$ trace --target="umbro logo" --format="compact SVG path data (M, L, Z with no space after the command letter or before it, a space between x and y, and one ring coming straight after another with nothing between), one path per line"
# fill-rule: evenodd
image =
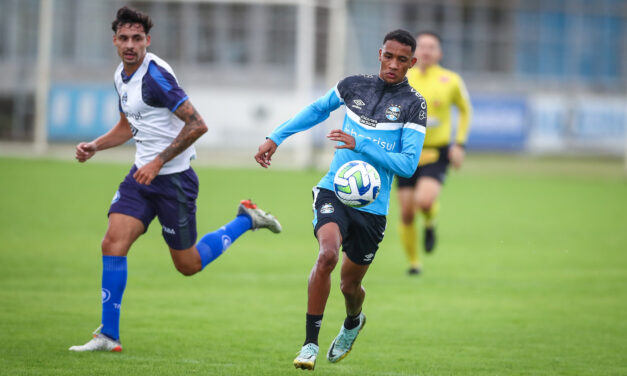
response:
M362 109L362 106L365 106L365 102L364 102L360 99L355 99L354 98L352 107L356 108L360 110Z
M373 258L375 254L373 253L369 253L371 254L368 254L364 256L364 260L362 260L368 262L372 261Z

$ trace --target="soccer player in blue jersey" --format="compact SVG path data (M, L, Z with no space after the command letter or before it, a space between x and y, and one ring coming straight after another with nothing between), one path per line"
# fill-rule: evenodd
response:
M341 361L349 352L358 334L365 324L366 318L362 311L365 291L361 283L384 235L391 186L394 175L410 177L415 170L420 156L426 129L427 108L424 98L408 84L405 74L416 62L414 55L416 45L413 35L401 29L386 34L379 52L380 68L379 75L351 76L342 80L325 95L273 131L259 149L254 159L263 167L268 168L278 146L290 135L311 128L326 119L331 112L344 105L346 112L342 128L333 130L326 137L339 143L328 172L313 190L314 200L314 232L319 244L319 255L309 277L305 343L293 363L296 368L314 370L319 349L318 336L331 284L330 276L338 261L340 246L344 252L341 270L341 290L344 296L347 316L338 334L328 350L327 359L332 362ZM381 176L381 192L371 205L356 209L343 205L333 193L333 179L337 169L349 160L363 160L374 166Z
M276 218L258 208L249 200L241 201L235 218L216 231L206 234L196 243L196 199L198 192L198 179L190 164L195 155L194 142L207 131L206 125L175 78L174 72L167 63L147 50L151 40L149 33L152 23L150 17L130 8L120 8L112 27L114 33L113 42L122 61L114 75L115 86L119 96L120 120L109 132L93 141L76 145L76 160L84 163L98 151L117 146L133 138L136 144L135 163L115 194L108 213L109 219L108 227L102 243L102 320L92 339L84 345L70 347L70 351L122 351L119 332L120 309L127 278L127 255L132 244L145 232L155 216L159 218L163 236L169 248L176 270L187 276L197 273L223 253L228 246L249 229L267 228L276 233L282 230Z

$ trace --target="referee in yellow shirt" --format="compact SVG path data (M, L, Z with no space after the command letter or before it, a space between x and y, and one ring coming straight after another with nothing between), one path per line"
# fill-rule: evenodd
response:
M401 210L401 225L400 230L402 243L410 263L409 274L419 274L422 266L417 248L417 239L414 219L416 211L421 211L425 219L424 244L426 252L431 252L434 248L436 240L435 231L435 220L439 208L438 197L445 179L449 163L459 169L465 157L464 145L467 139L472 109L465 86L460 76L454 72L441 67L439 63L442 57L441 38L435 32L425 31L416 36L417 47L415 53L417 60L416 66L408 71L407 75L410 85L423 95L426 100L428 113L426 136L423 149L417 170L411 178L397 177L399 199ZM457 107L459 118L454 144L452 143L451 106Z

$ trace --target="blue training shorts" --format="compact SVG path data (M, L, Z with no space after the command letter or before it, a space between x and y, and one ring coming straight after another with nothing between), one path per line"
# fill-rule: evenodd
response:
M108 214L115 213L124 214L139 219L144 224L145 232L156 215L162 226L163 237L170 248L180 250L186 249L195 244L197 236L196 227L196 202L199 184L197 174L190 168L182 172L165 175L159 175L148 185L139 184L132 176L138 170L134 165L120 185L112 201Z

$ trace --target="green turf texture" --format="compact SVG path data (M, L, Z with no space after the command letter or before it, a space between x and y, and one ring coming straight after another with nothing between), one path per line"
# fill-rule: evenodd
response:
M282 221L284 232L279 235L264 231L246 233L225 254L196 276L184 277L174 269L156 221L131 249L127 287L122 306L122 353L69 353L68 346L85 343L100 321L101 240L107 225L106 211L116 189L130 165L0 158L0 375L298 375L291 363L304 339L307 278L317 254L317 243L312 235L311 188L320 178L321 171L294 172L277 170L196 168L201 182L198 206L199 234L214 230L234 217L239 199L251 198ZM369 320L348 357L335 365L327 362L324 356L345 315L337 267L320 335L321 354L314 373L322 375L627 375L627 185L618 162L550 162L495 157L470 159L464 170L450 174L442 195L436 252L424 258L425 272L417 278L408 276L398 237L398 205L393 198L386 237L364 282L367 294L364 310ZM617 174L607 173L606 163L614 163Z

